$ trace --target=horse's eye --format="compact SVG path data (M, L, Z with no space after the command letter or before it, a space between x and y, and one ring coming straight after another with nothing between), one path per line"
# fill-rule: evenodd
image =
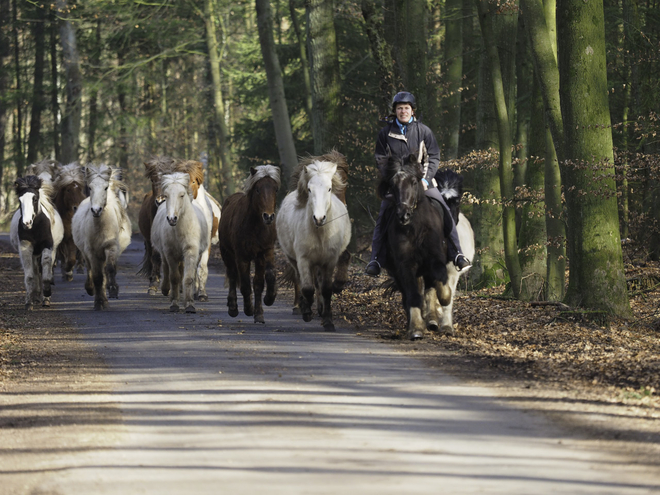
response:
M107 191L108 190L108 186L106 186L105 190Z
M308 188L308 193L311 193L311 188Z
M329 187L328 192L331 192L331 188L330 189Z

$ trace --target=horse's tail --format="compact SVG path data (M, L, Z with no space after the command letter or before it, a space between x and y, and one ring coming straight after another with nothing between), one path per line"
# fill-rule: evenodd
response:
M296 274L294 268L287 262L286 266L278 278L278 285L285 286L293 286L296 280Z
M455 222L458 223L458 219L460 211L460 202L463 191L463 176L448 168L438 171L434 177L437 183L438 190L445 200L450 210Z
M151 275L153 267L151 258L151 254L150 254L145 242L145 252L142 260L140 263L140 268L137 273L137 275L148 279L152 276Z

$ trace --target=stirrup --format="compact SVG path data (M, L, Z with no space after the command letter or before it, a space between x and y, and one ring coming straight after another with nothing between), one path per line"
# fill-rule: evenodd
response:
M376 277L381 274L381 267L380 263L376 260L371 260L368 264L365 269L365 273L371 276Z

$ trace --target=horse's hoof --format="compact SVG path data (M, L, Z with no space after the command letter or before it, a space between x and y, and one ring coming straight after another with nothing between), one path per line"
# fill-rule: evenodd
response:
M268 295L268 294L264 297L263 301L266 306L272 306L275 300L275 295Z
M254 318L254 322L256 323L265 324L264 316L262 315L255 315Z
M455 335L455 331L453 327L449 325L445 325L440 328L441 333L444 333L448 335L453 336Z
M324 331L327 332L334 332L337 330L332 322L329 323L327 323L323 324Z
M420 330L414 330L410 332L410 340L412 341L421 340L423 337L423 332Z
M310 312L308 313L303 313L303 319L305 322L309 322L312 321L313 317L312 313Z
M342 292L347 282L348 281L344 281L334 280L332 286L332 290L334 294L338 294Z
M179 308L180 307L176 304L172 304L169 309L170 312L178 312Z
M157 291L158 292L156 288L150 287L147 292L149 294L147 295L153 296L157 295Z
M50 308L51 304L50 298L45 298L42 303L42 307Z
M111 287L108 289L109 297L110 298L118 299L118 287Z
M25 309L28 311L32 311L33 309L33 304L31 303L26 303L25 305Z
M50 297L52 293L51 288L51 284L47 282L44 282L43 291L43 295L46 297Z
M300 308L298 307L293 307L292 311L292 315L296 315L298 316L302 314Z
M253 316L254 314L254 308L252 307L244 307L244 314L247 316Z
M92 288L87 288L86 286L86 291L89 296L93 296L94 294L94 289Z
M94 305L94 310L96 311L100 311L104 309L104 305L101 303L96 302Z
M209 299L207 295L206 294L202 294L198 296L198 301L201 302L208 302Z
M67 273L65 273L62 278L63 280L64 281L69 282L73 281L73 273L71 272Z
M189 305L185 308L185 312L188 313L196 313L196 310L193 304ZM177 308L178 310L178 307Z
M161 292L163 296L168 296L170 291L168 290L170 289L166 290L163 289Z
M427 323L427 329L430 331L437 332L439 329L439 325L437 321L435 320L429 320Z
M234 317L238 316L239 312L237 308L229 308L228 311L229 316Z

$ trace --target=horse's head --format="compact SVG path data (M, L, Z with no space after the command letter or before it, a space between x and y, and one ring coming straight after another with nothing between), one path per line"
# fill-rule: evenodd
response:
M384 174L379 187L379 191L382 197L386 197L387 193L392 195L396 210L396 217L402 225L406 225L410 222L413 213L419 202L424 196L424 192L421 180L423 177L423 171L419 165L417 155L412 154L405 158L400 158L390 155L387 163L384 169Z
M176 226L182 211L193 199L190 184L190 177L188 173L176 172L175 173L163 175L161 180L162 194L164 198L165 204L166 217L168 222L172 227Z
M35 217L40 211L39 197L40 195L39 190L42 184L42 179L34 175L28 175L28 176L16 179L15 186L16 193L19 199L19 207L21 211L21 221L24 227L28 230L32 228Z
M298 186L298 200L302 203L306 199L307 206L311 211L311 215L314 222L317 227L323 226L327 220L327 214L330 209L332 204L333 184L333 178L337 169L337 164L332 162L322 161L316 161L305 166L300 176Z
M277 193L281 183L279 167L271 165L263 165L250 168L250 175L246 181L244 188L244 192L249 196L252 210L260 214L263 221L266 225L272 224L275 218L275 213L277 197Z
M76 162L64 166L56 165L56 177L53 186L55 190L55 203L59 212L68 211L75 212L78 206L85 198L85 176L83 170Z
M87 186L89 190L90 204L91 211L94 217L100 217L107 203L108 196L108 192L114 169L104 164L96 166L92 165L85 167L85 178Z

